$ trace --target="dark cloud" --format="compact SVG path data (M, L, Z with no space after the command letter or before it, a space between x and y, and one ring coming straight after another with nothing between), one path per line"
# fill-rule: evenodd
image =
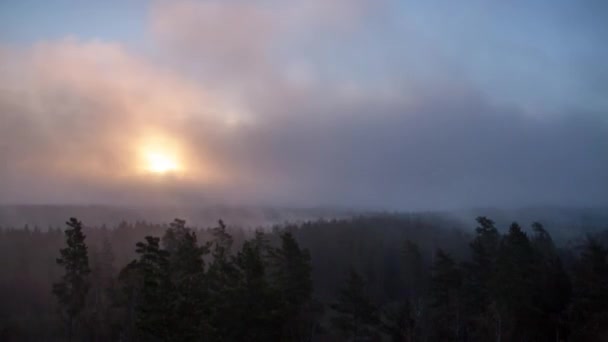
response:
M447 208L485 205L520 206L548 204L595 205L608 203L608 126L604 120L579 113L553 118L531 118L515 108L503 108L492 106L477 99L452 99L446 94L437 93L432 102L418 103L412 106L343 108L346 112L320 120L301 115L289 120L277 121L257 129L246 131L225 151L225 155L236 157L231 167L247 171L253 181L246 190L263 192L276 198L309 205L316 203L399 208Z

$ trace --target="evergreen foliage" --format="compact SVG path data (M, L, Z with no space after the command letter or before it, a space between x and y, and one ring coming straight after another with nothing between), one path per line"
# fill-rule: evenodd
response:
M356 271L351 270L345 285L338 293L337 301L330 306L338 314L332 318L332 324L345 336L355 341L370 338L376 334L376 330L379 324L378 310L369 297L364 279Z
M185 221L177 219L168 226L152 225L145 223L123 224L114 229L87 229L77 220L71 218L64 234L58 229L43 231L35 227L22 230L0 230L1 253L12 253L0 278L0 340L5 341L39 340L108 341L341 341L502 341L606 341L608 321L608 251L602 233L583 241L559 246L541 223L533 223L528 233L517 222L501 232L490 219L479 217L477 229L468 234L463 231L439 229L446 222L405 216L382 216L311 222L266 231L246 232L227 227L221 220L215 229L188 228ZM51 300L53 295L57 298L61 315L41 304ZM61 255L56 264L51 258L47 269L41 261L58 250ZM35 308L39 316L26 316L28 308ZM7 286L7 280L19 283L19 287ZM134 243L144 232L148 235L141 241ZM353 269L344 280L344 269Z
M57 264L63 267L65 271L60 282L53 284L53 293L57 297L61 307L62 315L66 319L68 341L73 340L76 320L85 307L86 298L90 287L89 275L91 271L89 266L88 249L84 239L86 238L82 230L82 223L75 218L71 218L66 223L68 227L65 231L66 244L65 248L60 249L60 258L56 259Z

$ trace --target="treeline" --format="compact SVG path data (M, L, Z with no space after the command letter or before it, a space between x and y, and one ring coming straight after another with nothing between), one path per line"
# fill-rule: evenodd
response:
M191 229L180 219L170 225L124 224L114 229L84 229L78 220L71 219L66 230L0 230L0 253L7 266L0 272L0 341L70 340L75 341L443 341L602 341L608 339L608 254L602 234L577 243L575 247L556 246L548 232L537 222L526 232L515 222L504 232L499 231L491 220L480 216L475 232L467 233L456 224L437 217L418 215L381 215L351 219L318 221L254 232L226 228L221 220L217 228Z

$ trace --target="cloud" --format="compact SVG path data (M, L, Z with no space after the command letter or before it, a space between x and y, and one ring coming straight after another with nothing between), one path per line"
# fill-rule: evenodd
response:
M167 2L163 1L156 3L151 10L150 19L152 32L157 41L169 48L178 56L186 56L189 63L205 64L208 69L220 69L215 71L225 73L236 67L235 73L241 73L246 70L258 67L267 62L267 54L275 35L277 34L276 22L273 22L272 13L251 3L244 2L190 1Z
M235 163L253 165L251 174L256 175L255 190L271 189L268 195L277 202L308 204L320 203L383 208L449 208L481 205L520 206L547 204L591 205L606 204L608 183L604 175L608 170L608 128L605 121L583 115L544 120L531 118L516 108L500 108L476 98L454 98L445 93L437 93L420 102L406 105L379 105L375 103L353 107L341 107L343 116L328 114L323 121L306 116L307 108L290 120L278 121L266 127L244 133L242 138L248 142L225 153L240 158Z
M2 47L0 56L0 202L152 203L166 201L192 205L205 201L307 206L334 205L406 209L430 209L475 206L521 206L543 204L578 205L608 205L608 124L599 108L575 96L565 105L548 104L541 95L527 94L539 104L532 111L528 103L500 88L490 89L477 81L469 67L443 50L440 38L425 40L414 21L392 33L392 1L312 1L287 6L282 2L156 1L150 11L150 35L157 44L154 51L138 52L117 43L71 39L39 43L31 47ZM189 174L159 179L140 174L137 167L139 148L153 144L174 150L186 164ZM407 51L389 43L402 36Z
M59 180L80 185L99 187L109 184L133 183L137 165L138 150L142 145L159 143L166 145L168 140L179 145L179 149L192 164L191 170L204 161L204 148L198 147L196 155L179 141L179 131L195 117L199 125L209 129L224 125L218 112L225 113L220 102L213 93L179 75L148 62L117 44L98 42L82 42L69 39L57 42L41 43L26 49L4 49L0 59L1 84L0 109L3 124L0 129L3 162L2 169L6 200L29 196L31 181L48 185ZM52 187L44 186L45 196L62 196L49 193ZM202 173L210 177L211 169Z
M332 80L320 78L321 69L315 55L321 44L331 45L346 37L354 37L363 23L375 13L380 13L386 6L387 1L349 0L317 0L302 2L263 1L259 2L239 1L205 1L182 0L178 1L155 1L149 10L149 26L151 37L160 52L174 67L194 75L248 105L253 101L267 103L267 97L297 97L299 92L304 91L314 83L322 82L326 84ZM335 53L342 54L340 47L336 45Z

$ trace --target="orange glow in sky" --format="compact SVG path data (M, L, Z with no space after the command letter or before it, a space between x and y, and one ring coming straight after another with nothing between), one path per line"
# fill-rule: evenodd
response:
M179 165L173 156L165 154L161 152L155 151L150 151L146 153L146 169L153 173L163 174L177 171L179 169Z
M152 134L137 144L138 148L137 168L143 173L161 175L175 175L180 174L181 176L185 172L184 157L185 155L177 142L164 135Z

